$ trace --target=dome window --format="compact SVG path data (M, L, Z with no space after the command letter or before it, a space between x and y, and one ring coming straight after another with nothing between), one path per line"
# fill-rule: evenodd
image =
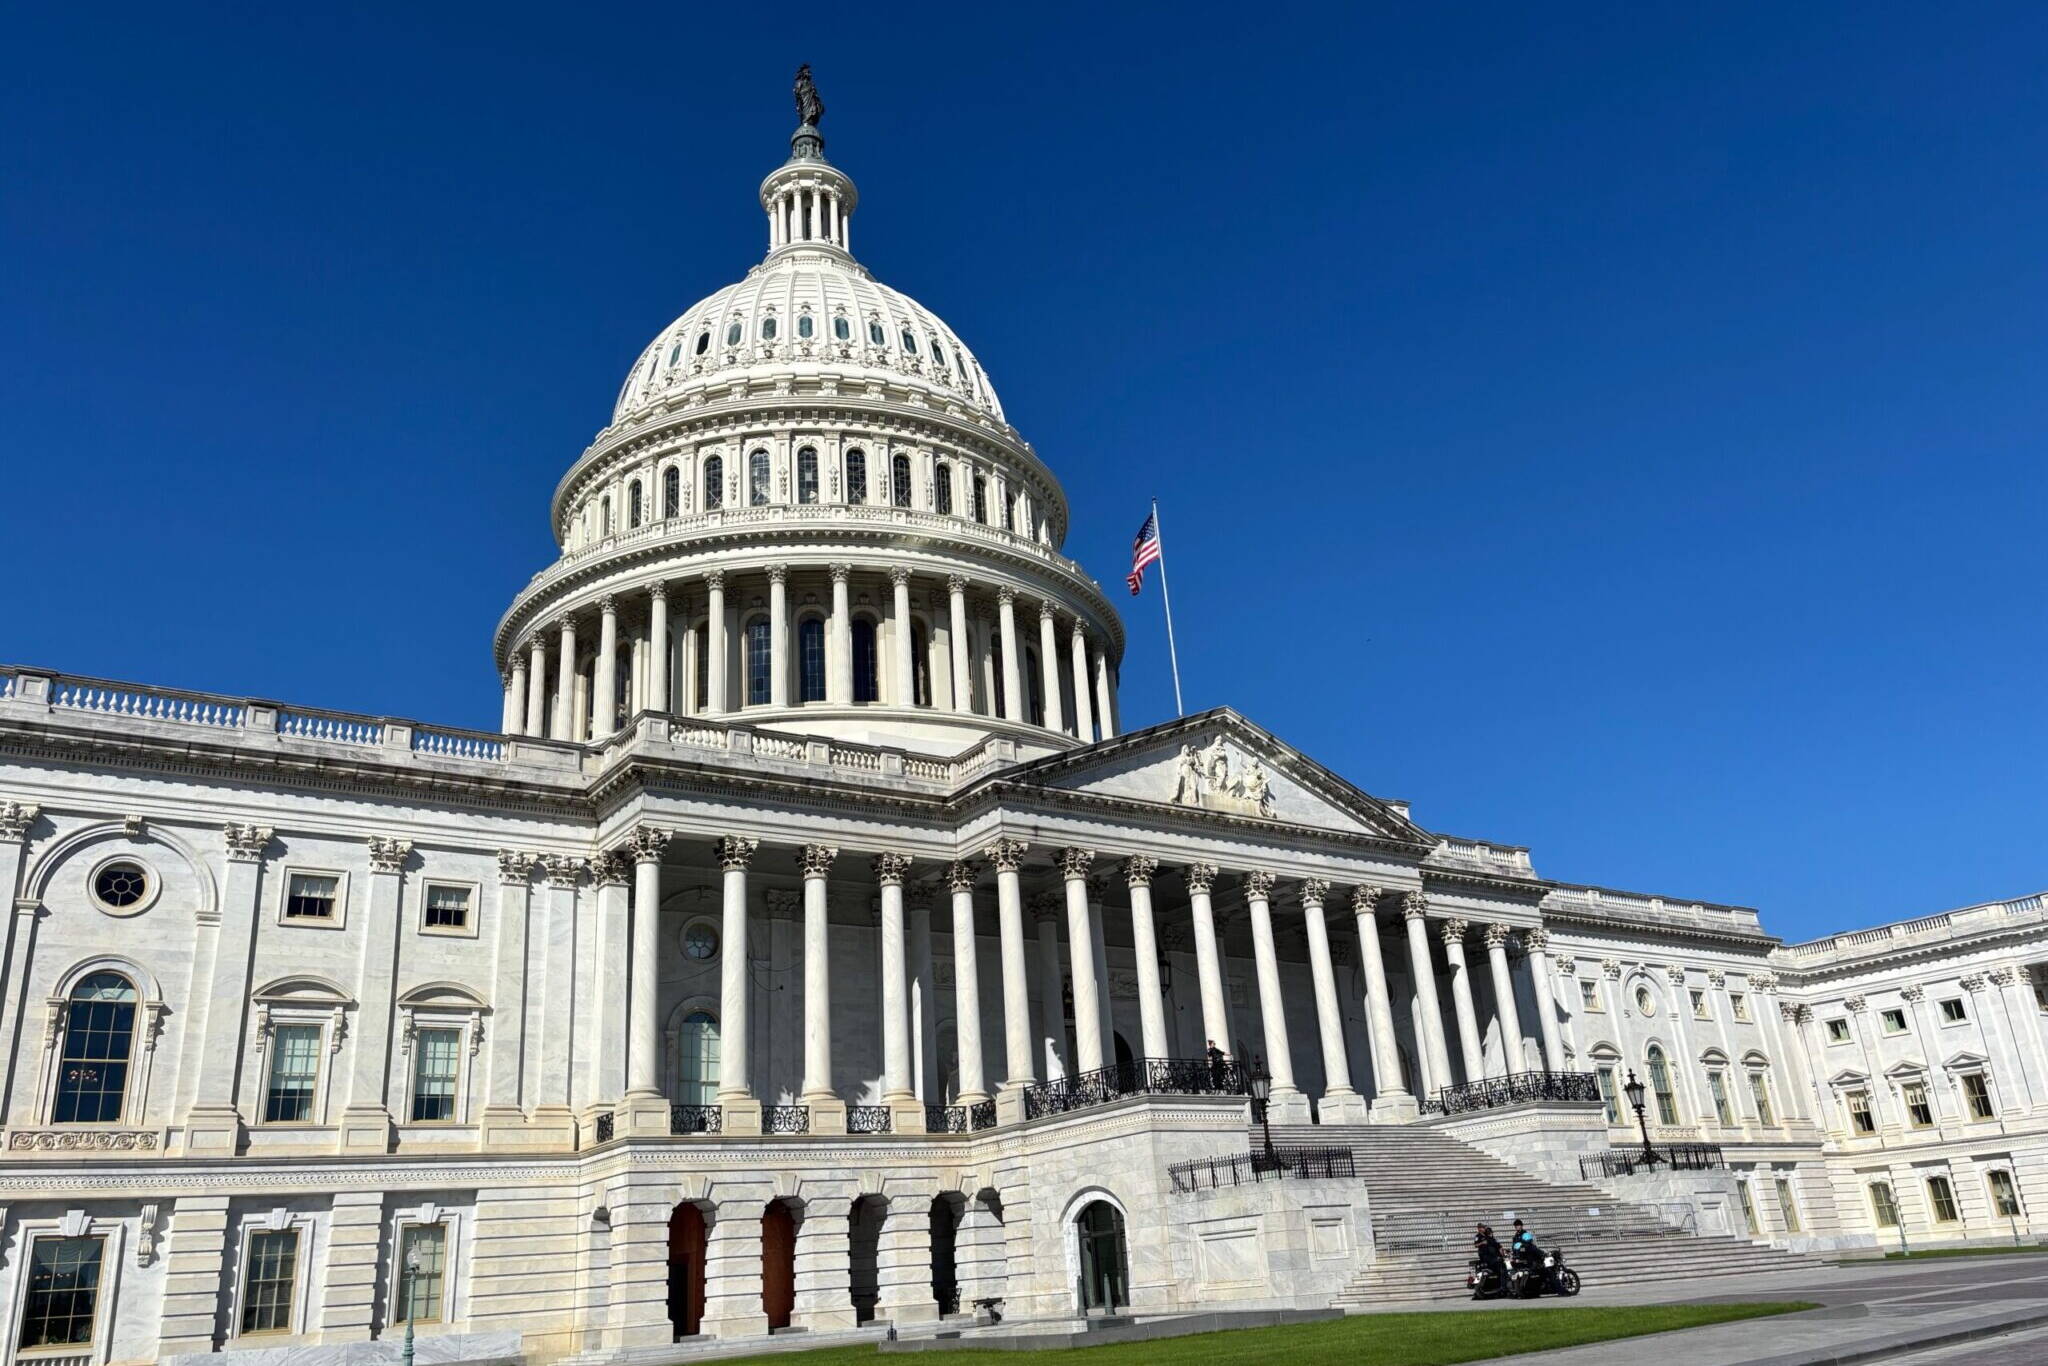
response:
M799 338L807 340L813 337L814 331L814 320L810 314L806 313L799 316L797 322L797 334Z
M706 353L710 343L711 334L708 329L700 332L695 344L694 353L700 356Z
M770 500L770 462L768 453L764 450L756 450L749 456L749 492L748 503L753 506L766 506Z
M976 522L986 524L988 519L986 503L987 483L985 476L977 474L973 478L971 488L971 515Z
M900 334L900 338L903 349L908 355L915 356L919 353L915 338L911 331L905 327Z
M868 482L865 452L858 448L848 449L845 456L847 487L847 502L851 505L864 505L868 500Z
M601 499L600 508L600 535L605 536L612 535L612 498L607 494Z
M643 510L643 499L641 484L636 480L628 485L628 529L636 529L641 525Z
M835 339L843 342L850 339L850 326L849 321L844 315L834 317L833 324L833 331Z
M673 367L679 362L681 351L681 342L679 338L671 347L667 362L668 367Z
M715 455L706 459L704 467L704 507L707 511L721 508L723 504L723 473L722 458Z
M775 341L778 335L778 321L772 314L762 320L760 326L760 336L763 341Z
M743 324L735 319L729 326L726 333L726 345L735 346L739 344L743 335Z
M818 451L813 447L806 446L799 450L797 460L798 501L802 504L818 504L820 488Z
M944 367L948 365L947 356L942 344L934 337L931 342L933 356L939 366Z
M892 505L899 508L909 508L912 504L912 482L910 461L907 455L897 454L891 460L892 488Z
M673 519L680 514L680 476L677 467L671 466L664 470L662 477L662 485L663 519Z
M879 321L870 320L868 330L870 344L879 347L886 345L886 339L884 331Z
M951 514L953 510L952 487L952 479L950 467L942 463L936 467L934 478L934 498L935 510L942 514Z

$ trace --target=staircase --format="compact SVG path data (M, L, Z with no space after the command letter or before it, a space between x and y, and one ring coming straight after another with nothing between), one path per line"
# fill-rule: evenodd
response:
M1376 1258L1332 1300L1335 1308L1362 1309L1400 1302L1463 1297L1475 1223L1489 1222L1505 1248L1514 1216L1524 1219L1542 1247L1560 1249L1588 1287L1715 1277L1797 1268L1807 1259L1731 1236L1700 1237L1669 1222L1655 1206L1627 1204L1591 1184L1548 1182L1430 1127L1417 1125L1275 1127L1274 1140L1278 1146L1348 1146L1355 1152L1359 1176L1369 1191Z

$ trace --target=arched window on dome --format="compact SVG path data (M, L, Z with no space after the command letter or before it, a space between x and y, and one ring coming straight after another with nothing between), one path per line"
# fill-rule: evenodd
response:
M987 512L987 481L985 476L977 473L972 480L971 514L974 520L985 525L988 521Z
M729 325L726 335L726 345L735 346L739 344L743 336L743 325L739 320L734 320Z
M799 315L797 322L797 336L801 339L809 339L813 337L815 325L813 317L807 312Z
M1036 650L1027 646L1024 664L1024 684L1026 688L1027 718L1032 725L1042 727L1045 723L1045 702L1041 664Z
M850 322L843 314L834 316L833 323L833 333L836 340L844 342L850 339Z
M990 637L991 672L993 700L993 716L1007 717L1004 653L1000 633L992 633Z
M805 703L826 701L826 669L825 656L826 624L822 617L812 616L800 621L798 629L799 674L799 702Z
M706 459L704 466L704 496L703 503L706 510L716 510L723 506L724 483L722 457L714 455Z
M916 338L908 327L901 329L900 339L903 350L909 355L914 356L918 354Z
M643 497L641 484L637 479L628 484L628 529L637 529L641 524L643 516Z
M708 710L709 700L709 632L708 623L696 629L696 649L694 665L695 683L695 710L700 713Z
M797 460L798 501L803 504L817 504L820 496L819 460L815 447L805 446L799 450Z
M892 505L899 508L909 508L912 503L912 488L910 460L906 454L896 454L891 460L891 497Z
M868 502L868 479L865 454L860 448L849 448L845 454L847 489L847 502L852 505L862 505Z
M928 632L920 622L912 625L912 701L915 706L928 707L932 706L931 687L931 675Z
M879 320L871 319L868 326L869 341L873 345L878 347L886 345L885 332Z
M933 337L931 341L932 352L937 365L943 368L948 364L946 351L937 338Z
M680 515L680 472L674 465L664 470L662 477L662 515L664 519L673 519Z
M748 623L745 630L746 670L746 704L751 706L768 705L772 696L772 640L769 621L765 618L758 618Z
M760 336L763 341L773 341L777 339L778 333L778 321L774 315L770 314L762 319L760 326Z
M853 701L857 703L872 703L879 700L877 639L875 622L865 618L857 618L852 624Z
M679 362L682 346L680 337L672 344L666 365L673 367Z
M694 354L701 356L707 352L710 342L711 334L708 328L699 333L695 345Z
M611 496L607 494L600 499L600 536L611 536L613 528L613 513Z
M1004 531L1009 532L1014 530L1013 497L1006 491L1000 502L1000 509L1001 527Z
M953 510L951 469L949 465L942 462L936 466L934 478L934 496L935 510L942 514L950 514Z
M113 1124L122 1120L134 1039L137 993L130 980L114 972L94 972L85 977L71 991L65 1005L64 1031L52 1120L56 1124Z
M748 473L748 503L752 506L765 506L770 500L770 465L768 453L764 450L756 450L749 456Z

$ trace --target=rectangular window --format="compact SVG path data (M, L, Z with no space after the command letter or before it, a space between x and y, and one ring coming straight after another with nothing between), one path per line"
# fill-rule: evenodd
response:
M464 931L468 930L471 905L471 890L466 887L429 883L426 890L424 925L426 929Z
M1876 1128L1871 1103L1871 1097L1867 1091L1851 1091L1847 1097L1847 1102L1852 1128L1857 1134L1873 1134Z
M36 1238L31 1246L27 1288L18 1343L20 1349L89 1345L94 1338L105 1239L96 1237Z
M249 1240L245 1273L240 1331L244 1334L291 1331L291 1314L298 1248L298 1231L294 1230L256 1232Z
M868 500L868 480L865 453L859 450L850 450L846 453L845 462L847 485L847 502L851 505L865 505Z
M284 1025L273 1028L270 1071L266 1092L264 1116L266 1123L306 1123L313 1119L315 1089L318 1075L322 1028L316 1025Z
M1883 1032L1888 1035L1897 1035L1907 1032L1906 1012L1900 1008L1885 1009L1881 1014L1881 1019Z
M1850 1042L1850 1031L1848 1021L1842 1018L1826 1020L1826 1034L1830 1044L1844 1044Z
M1932 1176L1927 1179L1927 1186L1933 1218L1936 1223L1955 1223L1958 1219L1958 1211L1949 1179L1945 1176Z
M1597 1013L1603 1010L1600 999L1597 982L1589 979L1580 979L1579 986L1582 1006L1585 1011Z
M1790 1181L1783 1176L1775 1178L1774 1183L1777 1201L1785 1229L1789 1233L1799 1233L1802 1227Z
M1774 1116L1769 1091L1767 1075L1761 1071L1751 1071L1749 1075L1749 1083L1757 1114L1759 1124L1767 1126L1774 1124Z
M289 921L332 921L335 917L340 880L337 876L320 874L294 873L289 876L284 918Z
M1761 1230L1749 1179L1738 1180L1738 1191L1744 1218L1748 1233L1752 1237L1760 1236Z
M1707 994L1703 989L1692 989L1689 994L1694 1018L1703 1020L1710 1018Z
M1908 1082L1901 1089L1911 1126L1918 1128L1932 1127L1933 1121L1927 1086L1919 1082Z
M1940 1001L1939 1006L1942 1021L1946 1024L1965 1022L1968 1017L1964 1001L1960 998L1951 998Z
M1726 1084L1725 1074L1719 1070L1711 1070L1707 1074L1712 1102L1718 1123L1724 1127L1733 1125L1733 1119Z
M413 1122L433 1123L452 1122L455 1118L455 1104L459 1062L461 1030L452 1028L430 1028L417 1031L415 1042L415 1063L411 1115Z
M2000 1218L2015 1219L2021 1214L2014 1178L2008 1170L1994 1169L1987 1172L1987 1181L1995 1214Z
M398 1306L403 1322L435 1322L441 1318L446 1254L446 1225L438 1224L404 1226L401 1232Z
M1869 1193L1876 1223L1879 1228L1896 1228L1899 1224L1899 1213L1891 1186L1885 1182L1880 1181L1871 1183Z
M1734 1020L1740 1022L1747 1022L1749 1018L1746 994L1740 993L1730 993L1731 1016Z
M1988 1120L1995 1117L1995 1111L1985 1076L1979 1072L1962 1075L1962 1086L1970 1116L1977 1120Z
M1621 1121L1620 1101L1615 1078L1615 1071L1612 1066L1602 1065L1595 1070L1608 1121L1611 1125Z

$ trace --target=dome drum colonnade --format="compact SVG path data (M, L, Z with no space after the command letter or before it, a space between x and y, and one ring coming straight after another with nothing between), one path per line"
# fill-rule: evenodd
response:
M930 954L930 890L941 880L949 894L958 1107L977 1107L994 1098L998 1124L1026 1119L1025 1093L1043 1080L1060 1081L1067 1024L1061 980L1071 992L1074 1073L1096 1073L1110 1065L1109 982L1103 941L1106 885L1115 876L1126 884L1143 1058L1172 1059L1154 894L1160 860L1142 853L1109 858L1072 846L1038 849L1022 838L1000 837L975 856L918 873L912 854L887 850L871 854L881 943L882 1104L894 1134L924 1132L927 1110L913 1075L911 974L929 981L928 964L911 964L910 953ZM1371 1106L1354 1085L1326 914L1331 882L1311 876L1294 886L1314 988L1316 1035L1326 1084L1317 1109L1323 1123L1413 1119L1419 1103L1404 1083L1381 937L1382 919L1399 899L1420 1026L1424 1085L1446 1087L1455 1075L1440 1004L1426 892L1360 884L1348 896L1361 952L1373 1094ZM672 1118L661 1085L658 1005L659 917L638 915L638 907L660 904L664 853L675 835L654 825L640 825L619 852L635 866L626 1116L627 1133L669 1134ZM831 883L841 850L810 843L795 850L802 878L803 1042L799 1102L810 1134L846 1133L849 1107L833 1086ZM1470 921L1438 917L1466 1082L1520 1071L1521 1029L1508 947L1516 927L1500 921L1483 927L1497 1025L1507 1045L1489 1070L1465 952ZM1308 1122L1310 1101L1296 1082L1275 933L1276 874L1254 869L1239 875L1257 974L1260 1056L1272 1080L1273 1116L1280 1122ZM720 978L719 1129L728 1136L760 1135L765 1113L749 1071L750 980L744 953L729 953ZM1205 1039L1226 1050L1232 1037L1215 900L1219 866L1199 861L1182 867ZM984 1040L976 899L987 869L994 872L1004 1076L992 1086ZM749 873L761 844L751 835L717 839L722 942L749 943ZM1547 1068L1563 1065L1543 928L1520 927L1541 1023L1540 1044ZM1035 853L1050 855L1059 890L1026 896L1026 860ZM1027 908L1038 922L1040 1019L1033 1021L1025 925ZM1063 927L1068 961L1058 958Z

